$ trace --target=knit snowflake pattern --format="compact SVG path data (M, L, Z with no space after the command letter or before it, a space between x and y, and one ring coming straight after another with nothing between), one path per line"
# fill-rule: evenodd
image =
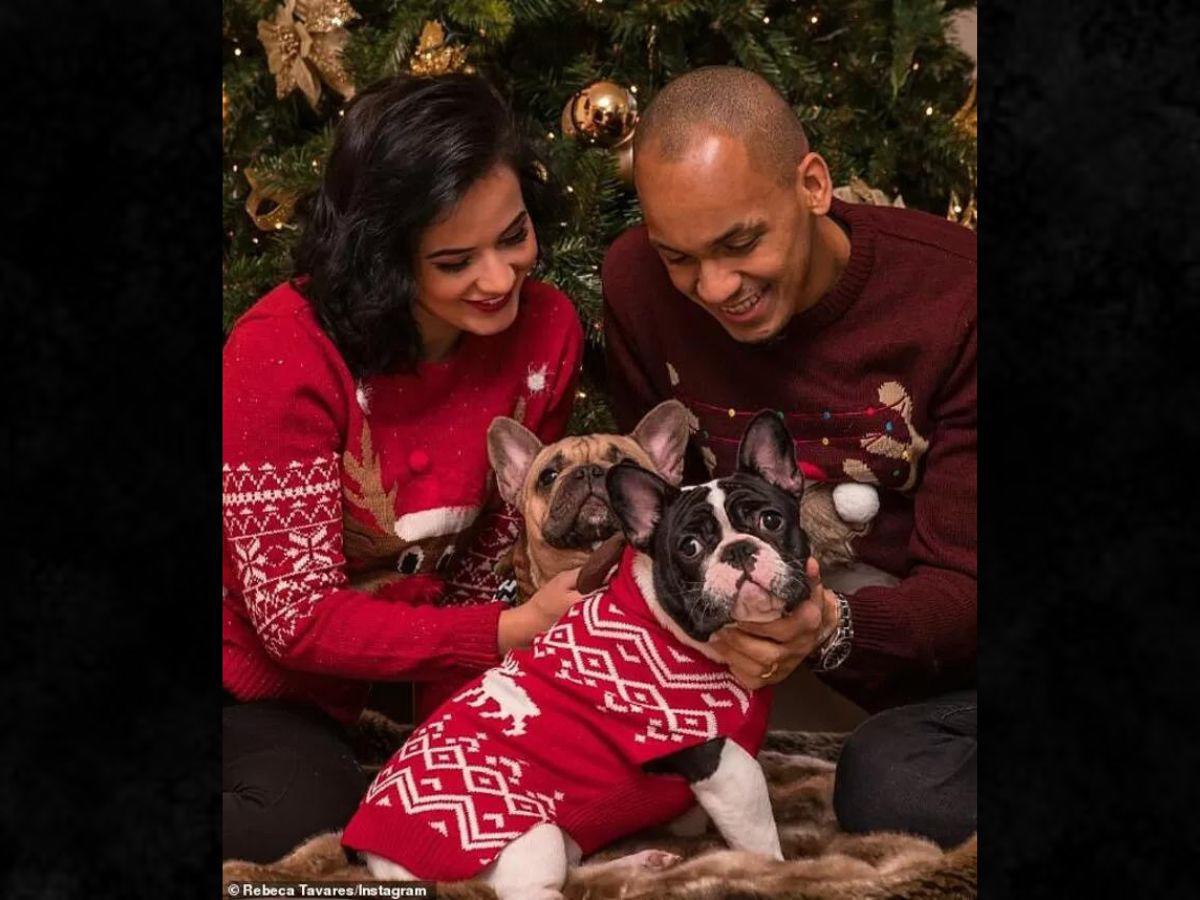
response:
M344 584L340 504L341 482L337 459L320 457L305 462L293 461L280 467L267 462L255 467L243 465L223 467L223 522L245 603L268 650L282 654L321 595Z

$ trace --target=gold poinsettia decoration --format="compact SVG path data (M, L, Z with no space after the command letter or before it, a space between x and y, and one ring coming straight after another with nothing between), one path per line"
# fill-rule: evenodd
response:
M447 45L445 31L439 22L430 20L425 22L415 50L409 64L409 70L414 74L420 76L432 76L445 74L451 72L473 72L474 68L466 63L466 51L463 47Z
M298 87L315 111L320 98L322 81L347 100L354 95L354 86L341 58L349 36L344 25L360 16L346 0L286 0L276 11L274 19L258 21L258 36L267 53L269 71L276 77L277 98L282 99Z

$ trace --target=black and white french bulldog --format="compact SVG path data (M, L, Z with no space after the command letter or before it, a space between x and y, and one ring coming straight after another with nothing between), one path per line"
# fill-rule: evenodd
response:
M643 554L635 560L634 576L655 618L677 638L714 659L721 659L708 645L709 638L722 627L736 621L766 623L790 612L811 595L804 568L810 555L809 541L800 526L800 500L804 487L791 436L779 415L766 410L750 422L739 446L737 470L733 475L693 487L676 488L654 473L630 463L616 464L607 475L610 501L629 542ZM757 761L736 742L720 737L653 763L648 770L686 776L699 802L730 846L782 859L764 776Z

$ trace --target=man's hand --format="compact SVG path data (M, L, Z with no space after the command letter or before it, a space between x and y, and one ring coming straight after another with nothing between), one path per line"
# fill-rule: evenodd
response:
M775 621L762 623L742 623L725 626L709 642L728 664L737 681L749 690L754 690L783 680L836 629L838 622L838 605L835 593L823 587L818 561L809 557L805 571L810 585L810 596L789 614Z

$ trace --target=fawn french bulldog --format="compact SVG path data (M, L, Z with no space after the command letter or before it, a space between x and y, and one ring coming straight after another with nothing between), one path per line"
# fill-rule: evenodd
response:
M522 512L525 532L514 550L513 566L520 599L526 599L556 573L581 566L597 546L621 528L611 509L605 477L612 465L629 460L661 475L668 482L677 486L682 479L688 431L686 407L671 399L651 408L629 435L601 434L570 436L544 447L538 437L511 418L497 417L488 430L488 451L501 497Z

